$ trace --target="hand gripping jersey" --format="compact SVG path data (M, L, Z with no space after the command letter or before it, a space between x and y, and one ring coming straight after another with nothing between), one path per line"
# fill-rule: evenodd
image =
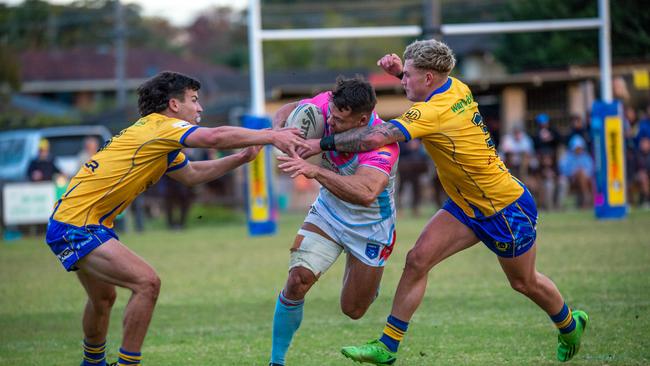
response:
M329 214L342 224L349 226L361 226L375 224L390 218L394 220L395 211L394 188L399 152L398 144L394 143L372 151L357 153L344 153L332 151L322 153L322 166L341 175L354 175L357 169L362 166L373 168L381 171L389 176L389 182L387 186L372 204L368 207L347 202L340 199L325 188L321 187L317 201L327 210ZM301 103L311 103L321 108L325 119L325 136L332 135L331 127L326 123L329 116L329 103L331 96L331 92L324 92L312 98L301 101ZM373 110L368 126L384 123Z
M470 90L465 84L455 78L449 77L446 83L430 95L426 101L413 104L409 110L396 119L390 121L404 133L406 140L420 137L428 153L434 161L443 187L452 200L470 217L478 218L492 216L519 198L523 192L523 188L509 172L498 156L493 142L478 110L478 105L474 100Z
M137 196L159 180L164 173L183 168L189 161L181 151L184 146L184 141L197 127L185 121L154 113L144 117L112 138L95 154L82 167L69 183L68 190L55 206L52 218L57 221L81 227L88 225L100 225L111 228L115 217L125 209Z

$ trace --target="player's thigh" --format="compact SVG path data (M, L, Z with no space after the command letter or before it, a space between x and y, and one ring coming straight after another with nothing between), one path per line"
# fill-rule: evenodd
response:
M445 210L441 209L435 214L425 226L415 244L409 253L407 261L420 266L432 267L446 258L458 252L468 248L477 243L479 239L471 229Z
M80 261L77 264L81 272L103 282L113 285L133 289L139 285L145 283L158 282L159 280L153 268L144 260L116 239L110 239L95 249Z
M528 282L534 278L536 270L535 264L536 256L536 245L533 244L527 252L515 257L505 257L497 256L499 263L510 283L515 283Z
M354 256L348 253L345 272L343 280L341 296L341 301L344 302L350 301L354 303L362 302L370 304L376 295L383 275L384 266L371 266L362 262Z

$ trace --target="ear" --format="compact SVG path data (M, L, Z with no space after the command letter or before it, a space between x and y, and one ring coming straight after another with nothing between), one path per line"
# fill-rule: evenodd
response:
M168 103L168 107L172 112L176 113L179 111L180 107L180 102L178 99L174 98L170 98Z
M358 124L359 127L361 127L365 126L368 122L370 118L368 114L361 114L360 117Z
M426 72L425 78L426 84L427 86L431 86L435 83L436 79L436 76L431 72Z

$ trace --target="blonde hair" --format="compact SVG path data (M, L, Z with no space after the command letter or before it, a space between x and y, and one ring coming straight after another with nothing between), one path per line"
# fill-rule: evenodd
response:
M419 69L431 70L443 74L448 75L455 66L456 60L452 50L444 43L436 40L430 39L432 40L413 41L405 50L403 56L404 60L412 60L415 67Z

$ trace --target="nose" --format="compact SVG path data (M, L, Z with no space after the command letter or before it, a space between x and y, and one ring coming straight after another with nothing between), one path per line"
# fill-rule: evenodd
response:
M203 111L201 104L198 104L197 112L199 112L199 113Z

